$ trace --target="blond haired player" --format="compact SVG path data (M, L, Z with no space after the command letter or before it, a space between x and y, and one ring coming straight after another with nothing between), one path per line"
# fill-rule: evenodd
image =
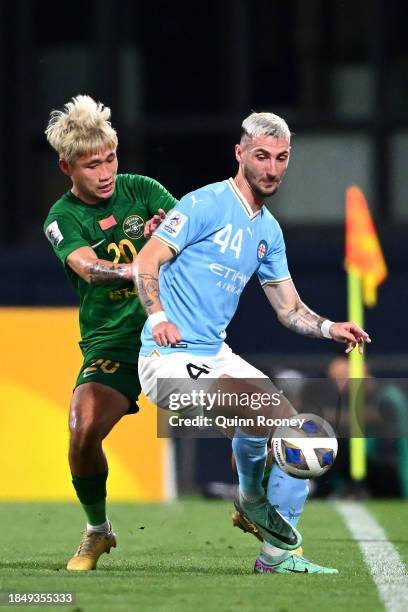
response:
M79 296L80 312L81 348L84 360L76 382L70 409L69 422L70 435L69 460L73 485L86 515L87 523L80 546L67 565L68 570L86 570L95 569L99 556L116 546L116 539L106 513L106 488L108 465L102 447L102 441L123 415L137 411L136 401L140 392L137 365L140 346L140 333L146 318L131 280L130 267L133 260L146 241L144 231L149 219L158 220L177 202L164 187L151 178L133 174L118 174L117 135L110 122L110 109L86 95L78 95L65 105L63 111L52 111L45 133L48 141L58 154L60 170L71 180L71 187L51 208L44 224L44 231Z

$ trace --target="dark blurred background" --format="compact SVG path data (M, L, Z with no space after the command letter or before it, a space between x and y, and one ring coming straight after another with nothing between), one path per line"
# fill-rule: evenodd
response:
M57 5L49 0L1 1L1 43L0 252L6 275L1 285L0 302L4 305L76 305L76 297L42 233L42 223L50 206L70 185L57 168L57 158L45 140L44 131L51 109L61 108L74 94L89 94L112 108L112 123L118 131L120 171L147 174L159 180L177 197L199 186L227 178L235 173L233 148L238 139L240 123L252 110L274 112L283 116L294 133L291 162L284 185L269 205L284 229L291 272L302 297L314 310L334 320L347 319L346 280L343 268L345 188L354 183L362 187L373 213L389 269L389 278L380 289L377 307L367 312L366 327L373 339L367 358L372 372L378 376L405 376L408 356L406 315L408 303L407 269L408 185L408 5L384 0L289 0L208 0L199 3L119 0L84 0L73 5ZM328 362L342 351L342 347L297 336L278 325L256 282L252 282L229 329L229 345L269 373L290 366L309 376L326 375Z

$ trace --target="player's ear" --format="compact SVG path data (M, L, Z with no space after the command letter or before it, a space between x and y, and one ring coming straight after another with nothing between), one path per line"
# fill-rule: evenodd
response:
M68 176L71 176L72 172L72 169L70 165L65 159L61 158L60 158L58 163L61 171Z
M236 144L235 147L235 156L238 163L241 163L242 157L242 148L241 144Z

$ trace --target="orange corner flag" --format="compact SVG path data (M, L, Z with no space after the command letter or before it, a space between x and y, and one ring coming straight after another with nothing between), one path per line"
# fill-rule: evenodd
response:
M365 198L361 190L355 186L350 186L346 192L346 247L345 266L347 271L353 271L361 277L362 283L364 303L368 306L375 306L377 299L377 287L387 278L387 269L374 224Z

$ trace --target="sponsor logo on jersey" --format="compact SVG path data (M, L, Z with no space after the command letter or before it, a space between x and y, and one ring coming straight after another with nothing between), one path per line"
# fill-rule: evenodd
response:
M267 250L268 246L266 241L265 240L261 240L258 245L257 252L257 258L260 263L264 258L267 252Z
M188 219L188 217L182 213L178 211L174 211L163 223L161 227L164 231L172 236L177 236L184 225Z
M215 262L210 264L209 268L213 274L222 278L216 283L216 287L220 288L232 294L240 295L247 282L249 281L250 277L237 270Z
M144 220L138 215L131 215L124 220L123 225L123 230L126 236L130 238L135 239L139 238L143 235L144 227Z
M46 227L46 235L48 239L54 247L57 247L64 238L64 237L59 228L58 223L57 221L54 221Z
M244 274L239 271L227 266L215 262L210 264L209 268L212 273L234 283L237 282L243 287L246 285L250 278L250 277Z

